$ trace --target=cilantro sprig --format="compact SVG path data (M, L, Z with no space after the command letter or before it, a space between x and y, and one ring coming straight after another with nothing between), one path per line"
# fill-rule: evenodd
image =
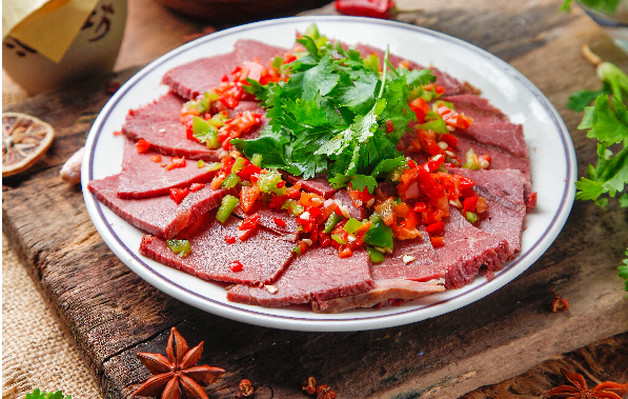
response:
M628 97L628 75L615 65L610 63L599 60L597 67L597 73L602 83L602 88L598 90L585 90L575 93L571 96L567 105L571 109L578 111L585 111L578 129L587 130L587 137L597 141L597 165L589 165L587 171L587 177L581 177L576 183L577 192L576 198L582 200L589 200L593 201L603 208L608 204L609 199L619 194L618 201L621 207L628 207L628 194L625 190L628 183L628 112L626 104ZM626 281L626 291L628 291L628 248L623 266L618 267L619 275Z
M408 106L408 99L414 88L433 82L435 78L429 70L397 68L391 66L386 52L383 71L379 70L379 60L374 60L372 55L363 58L358 51L329 41L314 28L296 41L306 49L297 59L285 66L289 71L290 77L287 81L271 82L265 86L251 79L245 89L256 96L267 110L270 125L254 140L235 139L230 142L247 156L261 154L264 167L281 169L306 179L325 173L331 184L337 188L352 184L353 189L373 191L378 181L394 170L405 165L405 157L395 148L408 129L408 124L415 116Z
M25 397L25 399L71 399L73 398L69 395L65 396L62 392L63 391L52 392L48 393L37 388L31 393L27 393Z

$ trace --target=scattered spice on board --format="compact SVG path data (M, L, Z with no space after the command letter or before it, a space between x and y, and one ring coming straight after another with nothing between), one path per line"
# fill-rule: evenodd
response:
M555 312L560 312L567 311L569 308L569 304L567 300L557 295L557 294L553 289L552 292L554 296L554 298L551 303L550 307L552 312L557 313Z
M141 352L136 355L152 375L133 393L133 397L149 397L165 399L171 399L184 397L190 399L209 399L204 387L214 382L225 373L225 369L204 365L196 365L201 357L204 342L202 341L196 346L190 349L186 341L173 326L172 326L167 346L167 357L160 353L149 353Z
M625 394L628 393L628 384L622 384L611 381L602 382L594 387L589 389L584 377L580 374L575 372L571 372L565 369L561 368L561 372L565 378L569 381L571 385L561 385L554 388L544 394L543 397L557 397L579 399L622 399Z
M314 397L317 399L336 399L337 395L335 391L331 390L330 385L323 384L317 385L315 377L309 376L303 385L302 390L308 395Z

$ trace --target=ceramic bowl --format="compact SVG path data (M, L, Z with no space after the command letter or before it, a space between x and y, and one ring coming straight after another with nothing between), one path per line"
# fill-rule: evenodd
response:
M109 72L113 69L120 47L126 23L127 9L127 0L100 0L97 4L62 58L59 62L55 62L9 35L3 40L2 59L3 69L13 80L30 94L34 94L50 91L72 84L72 81L91 75L102 74ZM42 34L55 34L52 32L42 32Z
M622 0L612 12L589 7L582 1L578 1L578 4L587 15L596 22L599 26L603 28L606 32L624 52L628 53L628 0Z

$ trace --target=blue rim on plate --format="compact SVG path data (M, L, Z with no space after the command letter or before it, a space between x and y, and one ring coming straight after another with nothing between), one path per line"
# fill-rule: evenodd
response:
M568 217L575 195L574 183L577 178L576 156L569 133L560 116L548 99L525 77L504 61L471 44L444 34L416 26L386 20L341 16L284 18L253 23L217 32L181 46L150 63L121 87L105 106L94 123L86 142L86 153L82 168L83 195L88 212L102 238L118 258L143 279L165 293L195 307L220 316L259 326L302 331L356 331L398 326L445 314L478 300L500 288L522 273L541 257L558 235ZM143 105L155 99L167 88L158 87L163 73L174 66L202 57L230 51L234 41L243 38L261 38L272 44L290 47L295 33L315 22L322 34L353 44L360 42L380 46L391 43L391 52L425 65L432 63L441 70L451 69L451 75L481 88L489 100L518 123L523 123L526 141L530 149L533 189L539 193L537 208L528 214L527 228L523 235L522 251L489 281L480 276L463 288L431 296L398 307L359 310L335 315L320 315L301 309L265 308L226 301L224 290L216 284L205 282L145 258L138 253L141 232L119 218L96 200L86 187L89 181L116 173L117 161L122 145L115 143L112 133L121 128L128 109ZM466 61L451 59L452 49ZM446 66L437 62L448 57ZM392 45L396 43L401 43L396 52Z

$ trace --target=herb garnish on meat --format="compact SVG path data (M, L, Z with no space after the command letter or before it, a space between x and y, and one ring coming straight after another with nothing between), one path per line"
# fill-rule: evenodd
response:
M249 140L235 139L230 142L247 156L261 154L264 167L277 168L308 179L320 173L327 174L330 182L336 188L343 187L351 183L354 189L363 190L366 186L371 193L379 180L392 170L406 165L406 159L395 147L406 132L408 123L415 118L415 113L409 109L408 100L412 90L436 80L428 69L394 68L385 58L382 72L378 57L374 55L361 56L358 50L344 48L337 42L333 44L312 28L310 34L296 39L305 49L300 57L288 64L290 80L263 84L249 78L245 90L255 95L267 110L269 125L258 138Z

